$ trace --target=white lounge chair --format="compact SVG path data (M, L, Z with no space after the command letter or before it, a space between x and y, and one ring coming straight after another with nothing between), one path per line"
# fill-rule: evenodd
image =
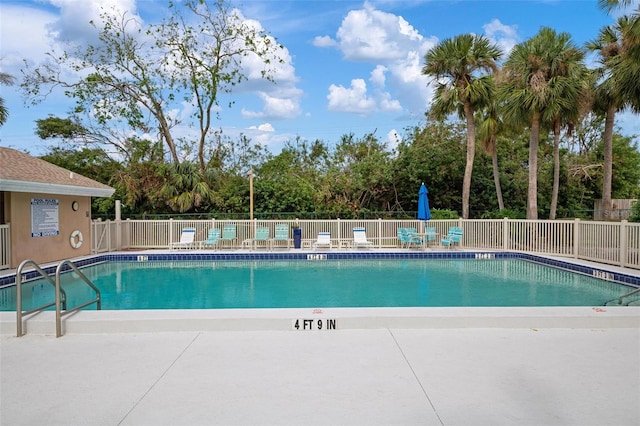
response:
M313 249L321 248L322 247L331 249L333 246L331 242L331 237L330 232L319 232L318 235L317 239L313 244Z
M170 250L182 248L188 249L186 248L195 248L196 246L195 240L196 228L183 228L179 242L174 242L170 243Z
M372 242L367 240L365 228L361 227L353 228L353 243L352 243L354 248L363 247L367 247L371 248L374 244Z

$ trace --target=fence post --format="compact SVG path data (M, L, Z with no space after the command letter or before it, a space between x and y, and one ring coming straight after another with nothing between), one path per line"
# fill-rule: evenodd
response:
M623 219L620 223L620 234L619 238L620 244L620 266L625 267L627 263L628 248L627 237L627 225L628 221Z
M121 200L115 200L115 235L116 239L115 244L116 245L115 250L122 250L122 229L121 206ZM112 247L109 247L109 248L111 252Z
M574 222L574 231L573 252L573 257L577 259L578 257L579 259L579 250L581 238L580 231L580 219L575 217Z
M173 247L171 245L173 241L173 218L169 218L169 239L168 244L169 248Z
M377 232L378 240L378 247L379 249L382 248L382 218L378 218L378 234Z
M503 217L503 250L506 251L508 250L509 232L509 220L506 216L504 219Z

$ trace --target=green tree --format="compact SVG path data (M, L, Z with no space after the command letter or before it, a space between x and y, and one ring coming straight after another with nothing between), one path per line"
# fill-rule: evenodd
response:
M61 118L53 116L50 116L44 119L39 119L35 120L36 124L36 135L44 140L49 139L61 139L67 141L71 141L75 139L83 139L87 132L83 126L69 118Z
M484 151L492 158L492 167L494 184L499 211L504 210L504 202L500 180L500 176L497 145L498 141L498 135L504 130L504 124L498 110L498 103L496 99L493 99L480 111L477 114L476 122L478 122L478 138Z
M6 107L4 102L4 98L0 97L0 127L4 125L8 119L9 113ZM0 84L5 85L12 85L14 82L14 77L6 73L0 72Z
M466 155L465 145L466 133L464 127L459 123L430 120L423 126L408 129L406 136L397 148L397 155L392 164L393 176L393 201L388 208L393 211L406 211L413 212L417 210L418 192L422 181L426 184L429 190L430 207L436 209L456 210L460 215L462 204L459 189L465 176L462 171Z
M571 40L569 33L557 33L551 28L543 27L536 36L515 46L502 69L503 73L499 90L505 120L511 123L525 123L530 127L528 173L527 219L538 219L538 205L537 201L538 191L537 177L538 171L538 156L541 128L545 122L545 117L555 117L554 109L562 105L562 97L574 74L570 68L574 66L583 66L579 61L580 51Z
M329 153L326 144L317 140L311 143L305 140L298 139L287 142L281 152L255 168L255 209L257 213L278 212L285 212L300 215L296 217L303 217L307 214L319 211L325 211L330 199L327 183L323 178L328 166Z
M434 103L431 110L437 117L443 117L457 110L460 117L465 120L467 128L467 151L465 171L462 188L462 212L463 218L469 218L469 203L471 183L475 153L475 129L474 114L476 109L485 105L494 97L494 86L490 73L497 71L496 62L503 56L497 45L492 45L486 37L468 34L464 34L444 40L425 55L425 65L422 70L423 74L433 77L437 82Z
M607 26L600 31L597 39L587 43L587 49L598 53L600 66L596 71L598 80L595 90L594 111L605 114L604 145L604 175L602 193L603 207L605 219L609 218L612 206L613 146L613 138L615 118L616 113L630 107L636 113L640 112L640 84L637 80L640 76L640 57L633 58L634 49L640 49L640 40L631 36L634 20L626 16L619 18L614 26Z
M184 101L195 103L195 116L199 132L197 144L197 156L201 173L206 167L205 149L207 138L211 130L214 107L219 106L219 92L230 93L234 86L247 79L242 68L242 58L252 56L263 62L262 77L273 82L274 65L284 61L277 57L277 51L283 47L275 43L272 37L241 20L234 9L224 0L216 0L211 7L210 2L198 0L186 0L184 4L170 3L170 19L156 29L159 36L156 41L157 49L168 51L163 60L167 69L177 69L172 81L172 88L180 89L184 95ZM186 16L181 12L184 5L193 16ZM195 17L195 25L190 24Z
M371 132L362 138L356 139L354 134L344 135L336 146L331 157L331 165L327 174L327 186L331 196L331 203L334 207L333 209L343 217L358 217L358 214L368 211L378 211L386 209L390 200L391 168L391 154L386 149L386 145L378 140Z
M182 213L194 211L206 211L215 199L216 193L212 190L210 182L215 174L215 170L208 170L202 174L196 163L185 161L178 164L171 164L165 168L164 183L160 192L166 202L172 210Z
M177 140L173 133L175 126L184 124L178 116L169 112L182 101L195 104L194 114L200 133L196 141L200 173L205 171L204 149L211 127L211 115L218 102L218 92L230 92L236 83L244 79L242 58L252 53L266 64L262 75L268 78L275 62L279 48L269 36L240 20L235 11L227 6L226 0L216 0L211 7L210 2L187 0L181 10L170 2L171 19L157 26L146 26L136 18L112 9L101 12L101 23L92 22L98 32L99 42L88 46L78 45L68 46L63 53L52 51L47 54L49 61L31 69L27 64L23 70L24 79L21 86L33 103L42 102L55 87L61 87L76 103L72 116L99 141L113 143L121 149L117 142L126 140L131 131L147 134L155 134L168 150L174 165L181 162ZM75 73L64 73L63 69L69 69Z

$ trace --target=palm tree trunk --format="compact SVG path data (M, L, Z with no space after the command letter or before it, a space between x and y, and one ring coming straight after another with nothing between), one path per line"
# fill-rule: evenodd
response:
M529 164L527 210L527 219L534 220L538 220L537 195L537 167L540 126L540 113L536 112L533 116L531 125L531 129L529 147Z
M504 204L499 175L499 169L497 151L494 144L494 148L492 152L492 163L494 183L496 192L499 209L500 211L504 210Z
M603 174L602 205L605 220L610 219L612 206L612 178L613 146L613 131L615 114L617 109L615 105L610 105L607 110L605 122L605 126L603 146L604 155Z
M467 125L467 149L465 173L464 172L462 195L462 201L463 219L469 219L469 205L471 181L473 169L473 165L475 156L475 126L473 114L473 108L469 102L464 102L464 108Z
M549 220L555 220L558 200L560 168L559 142L560 138L560 125L558 121L553 124L554 142L554 147L553 152L554 164L553 183L551 204L549 216Z

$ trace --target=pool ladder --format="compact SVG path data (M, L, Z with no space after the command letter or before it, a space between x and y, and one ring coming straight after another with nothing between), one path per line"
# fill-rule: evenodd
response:
M27 259L18 266L16 273L16 291L17 337L23 336L23 317L43 310L51 306L55 306L56 337L62 337L62 328L61 324L62 316L75 312L91 304L96 303L98 311L101 309L101 294L99 290L79 269L71 260L63 260L57 267L55 273L55 280L50 276L33 260ZM33 309L26 311L22 311L22 296L23 270L27 265L31 265L45 280L54 286L55 292L55 296L54 301ZM66 292L61 288L60 281L60 276L63 271L64 266L68 266L74 272L90 287L95 291L96 297L71 309L67 309L67 299Z
M640 288L637 288L617 298L608 301L603 305L608 306L614 302L615 302L614 305L621 306L627 306L631 303L632 303L638 300L627 300L625 304L623 301L624 299L629 297L640 293Z

